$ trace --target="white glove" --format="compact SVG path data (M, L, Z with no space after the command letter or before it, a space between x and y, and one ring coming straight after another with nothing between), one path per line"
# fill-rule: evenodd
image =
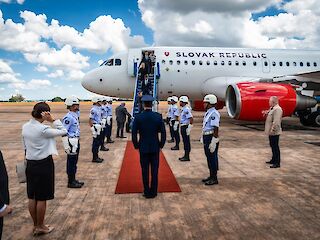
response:
M172 127L172 122L173 121L169 120L169 126Z
M191 132L193 125L191 124L189 124L187 129L186 130L186 134L189 136Z
M200 139L200 143L203 144L203 136L201 136Z
M108 116L106 120L107 125L109 125L110 127L111 123L111 116Z
M70 154L71 150L70 143L69 145L69 140L67 136L63 136L62 139L63 146L66 153L69 154Z
M72 147L71 151L70 152L71 155L73 155L77 154L79 139L80 138L71 138L70 137L69 142Z
M101 124L102 128L105 128L106 124L106 120L107 121L105 118L101 120Z
M175 121L173 127L174 131L177 131L178 130L179 122L180 121Z
M98 135L94 126L93 126L90 128L94 139L95 137L96 139L97 135Z
M94 127L96 129L97 135L100 135L102 128L103 127L99 124L95 124Z
M209 146L209 149L212 154L214 151L215 151L217 143L219 142L219 138L217 138L213 137L211 142Z

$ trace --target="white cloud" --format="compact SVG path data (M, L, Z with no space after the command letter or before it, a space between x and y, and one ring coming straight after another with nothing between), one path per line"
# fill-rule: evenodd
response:
M10 0L0 0L0 4L1 2L8 3L17 2L19 4L23 4L25 0L18 0L14 1Z
M206 46L229 47L248 47L271 48L319 48L320 42L320 2L315 0L304 0L306 1L295 0L285 3L280 0L219 0L215 1L207 0L201 0L197 1L189 0L139 0L138 2L144 23L154 31L154 35L155 45L184 46ZM284 9L288 13L282 13L277 16L263 17L255 22L252 18L252 13L256 13L264 10L272 6Z
M57 71L51 73L47 75L49 78L57 78L65 76L64 75L64 74L63 70L57 69L59 70L55 70Z
M31 81L27 82L14 83L10 84L10 87L13 88L17 89L30 90L45 89L51 86L51 82L49 80L33 79Z
M39 65L36 66L35 70L39 72L48 72L48 68L39 64Z
M6 62L4 60L0 59L0 83L4 84L11 83L17 83L22 81L17 78L21 75L19 74L14 72L10 65Z
M79 70L73 70L71 71L70 71L67 77L68 81L69 80L79 81L84 77L85 73Z

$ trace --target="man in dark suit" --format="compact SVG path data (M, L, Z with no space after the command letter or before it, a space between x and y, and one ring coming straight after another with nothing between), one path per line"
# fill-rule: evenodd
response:
M9 194L8 181L8 177L2 154L0 150L0 240L2 236L3 222L3 217L11 213L12 211L11 206L9 206Z
M143 196L146 198L154 198L157 196L158 180L159 157L160 153L160 149L164 147L165 142L166 138L166 133L164 123L160 114L152 111L152 107L153 97L149 95L145 95L141 99L144 105L144 111L136 116L133 123L132 132L132 140L135 148L139 149L140 155L140 162L142 170L142 175L144 188L144 192ZM150 188L149 181L149 166L151 166L151 186ZM161 138L159 141L159 133L161 133ZM138 137L138 132L139 134L139 140Z
M116 137L119 138L127 138L125 137L124 136L124 128L127 117L127 115L130 119L131 115L128 112L125 106L125 103L120 103L122 104L118 106L115 111L116 113L117 129L117 133Z

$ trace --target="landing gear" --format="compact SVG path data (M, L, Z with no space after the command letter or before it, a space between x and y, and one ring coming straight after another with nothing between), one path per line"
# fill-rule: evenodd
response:
M320 109L316 110L318 111L311 112L311 110L307 110L298 112L298 115L300 119L301 124L305 126L309 126L320 127Z

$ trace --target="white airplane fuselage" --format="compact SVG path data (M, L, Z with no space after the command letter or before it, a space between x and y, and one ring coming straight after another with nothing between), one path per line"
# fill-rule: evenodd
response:
M110 66L103 64L99 67L87 73L82 81L83 87L90 91L98 94L124 98L132 98L134 93L135 81L134 69L140 63L143 51L153 51L156 57L156 61L158 64L160 76L158 83L158 95L159 99L165 99L169 96L176 95L188 95L190 99L202 99L204 95L211 93L216 94L220 101L225 99L226 90L229 85L243 82L276 81L281 80L292 79L291 75L298 81L302 81L307 83L315 79L302 78L298 75L320 71L320 51L300 50L281 50L259 49L228 48L186 47L148 47L150 48L131 49L127 52L113 55L110 59L118 60L118 64Z

